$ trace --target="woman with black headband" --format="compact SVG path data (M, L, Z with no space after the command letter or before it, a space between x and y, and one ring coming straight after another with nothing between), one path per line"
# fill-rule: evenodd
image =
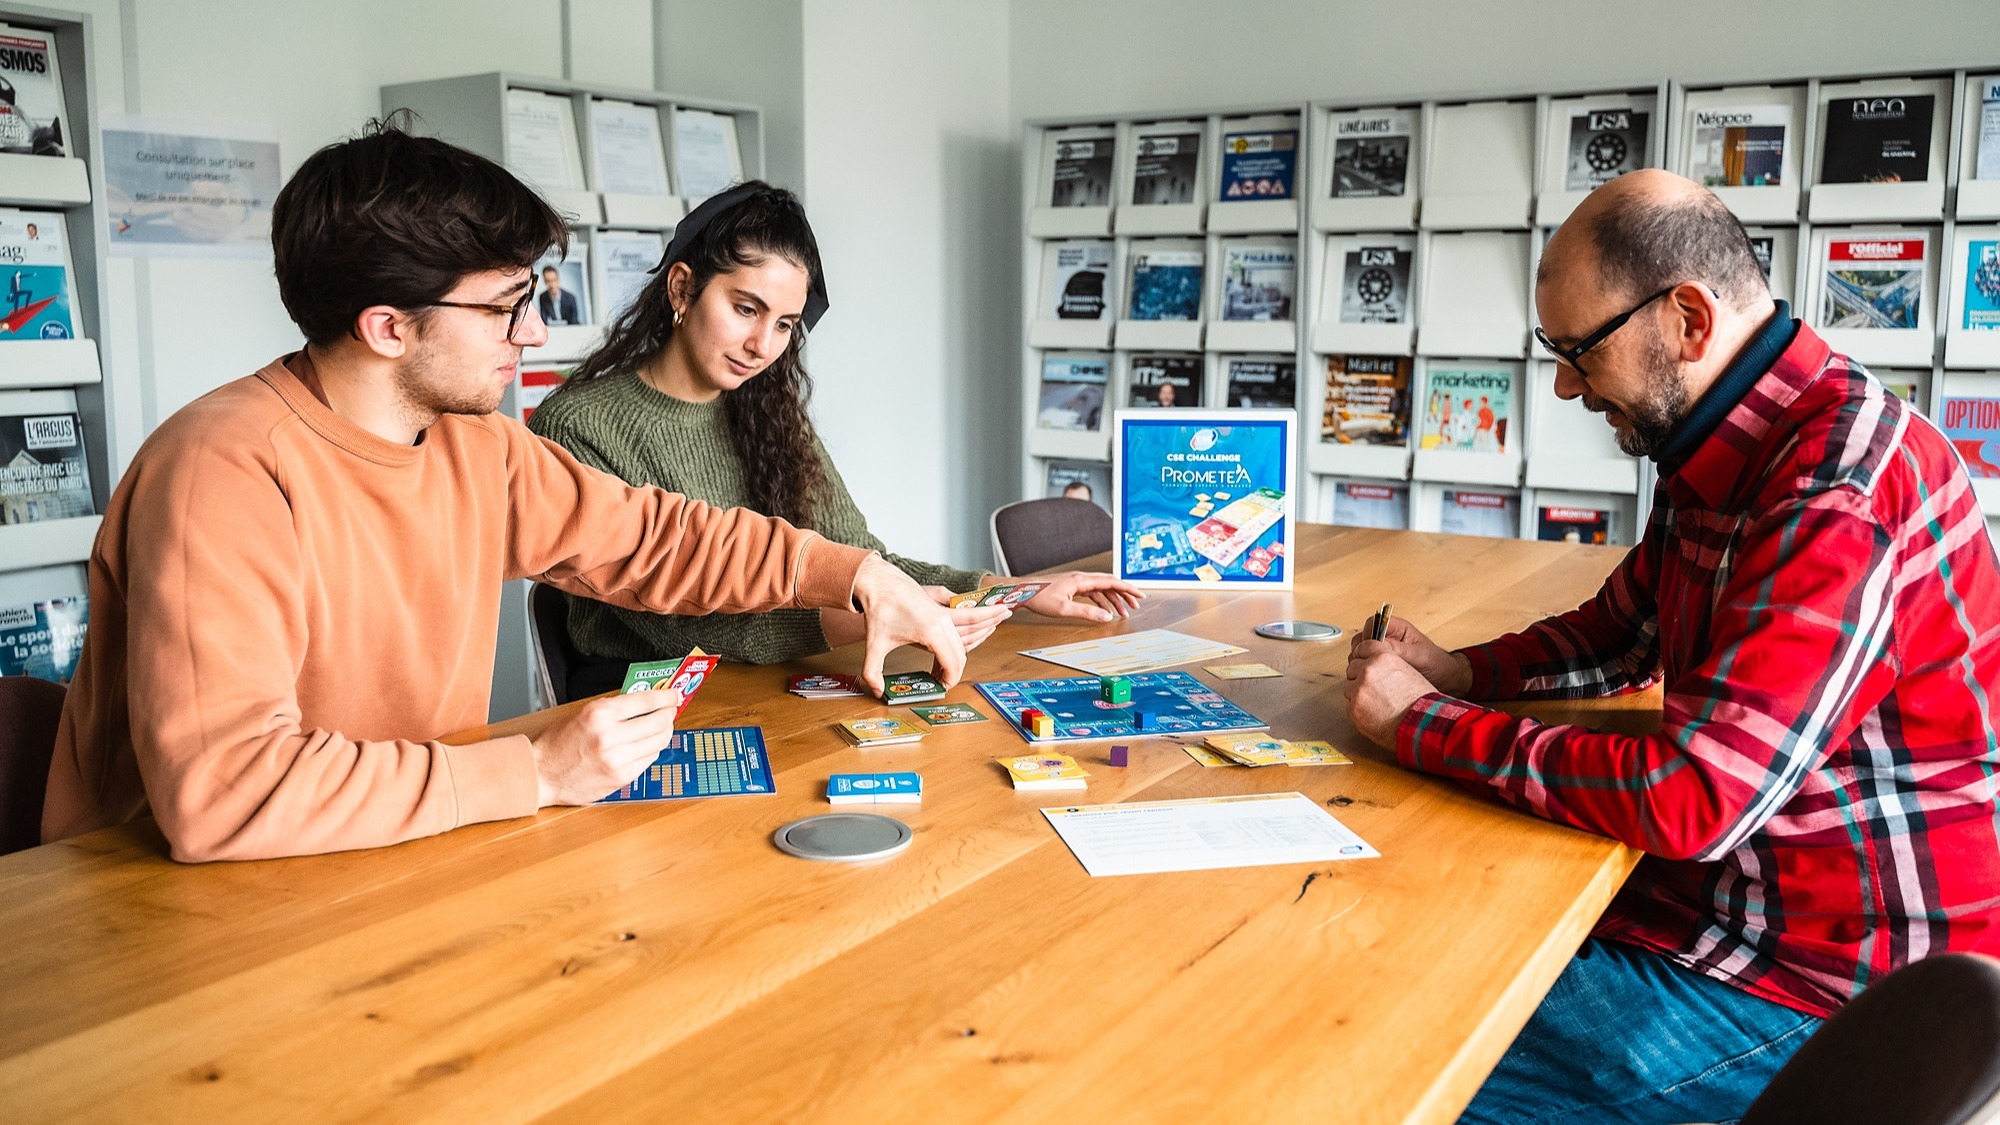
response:
M986 574L892 555L870 532L813 429L807 410L811 384L801 357L806 335L829 306L816 241L796 196L753 180L711 197L679 224L660 267L630 307L610 324L605 341L532 416L530 429L567 447L578 458L635 484L653 484L725 507L745 506L817 531L833 540L877 551L943 600L988 582ZM731 659L762 664L789 660L861 639L860 616L835 610L783 610L754 615L660 616L571 597L568 620L572 643L583 658L569 679L573 698L617 687L629 662L681 654L696 646ZM1076 572L1062 576L1026 606L1044 614L1108 621L1127 613L1142 594L1108 575ZM1008 613L1003 607L952 610L968 648L984 640Z

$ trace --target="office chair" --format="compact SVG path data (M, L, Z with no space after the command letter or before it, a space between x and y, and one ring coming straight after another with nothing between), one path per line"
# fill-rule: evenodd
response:
M1074 498L1054 497L1015 502L998 508L991 516L991 532L996 563L1001 576L1032 574L1112 549L1114 540L1112 516L1092 502Z
M55 745L57 728L66 695L65 686L29 676L0 676L0 855L38 846L47 780Z
M556 588L538 583L531 583L529 593L529 614L535 641L537 673L543 697L551 705L570 702L568 677L575 660L575 651L568 640L566 623L567 615L565 596Z

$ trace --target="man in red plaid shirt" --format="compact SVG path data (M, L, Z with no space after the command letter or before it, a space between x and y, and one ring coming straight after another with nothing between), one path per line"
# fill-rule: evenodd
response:
M1969 947L2000 920L1995 693L2000 693L2000 565L1964 468L1936 427L1774 302L1742 227L1713 194L1680 177L1648 170L1599 187L1550 239L1537 277L1538 337L1558 361L1555 392L1605 416L1625 452L1652 457L1661 477L1644 537L1590 602L1487 644L1448 653L1400 618L1381 641L1354 644L1346 689L1355 725L1409 767L1443 775L1553 821L1612 836L1648 854L1466 1112L1466 1122L1734 1120L1825 1016L1884 974L1915 959ZM1629 690L1664 681L1660 731L1634 738L1517 718L1464 699L1575 698Z

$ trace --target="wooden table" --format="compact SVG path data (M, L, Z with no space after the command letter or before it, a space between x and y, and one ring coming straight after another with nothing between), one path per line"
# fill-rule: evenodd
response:
M1328 768L1202 769L1164 738L1133 742L1130 768L1108 769L1097 744L1077 751L1094 778L1086 796L1014 793L990 759L1021 745L1000 722L939 729L915 748L848 749L827 724L878 708L857 700L803 702L782 692L790 668L725 668L685 716L690 726L761 724L772 749L778 796L558 810L374 851L272 862L178 866L148 822L0 858L0 1116L8 1120L589 1121L1449 1121L1476 1089L1637 859L1622 845L1543 822L1394 766L1347 724L1340 688L1348 645L1266 641L1250 626L1292 615L1357 627L1385 599L1447 643L1469 643L1577 603L1617 562L1617 550L1421 534L1302 527L1294 593L1156 593L1126 629L1169 627L1242 645L1287 675L1221 686L1285 737L1328 737L1360 761ZM1295 790L1318 799L1383 853L1382 859L1092 880L1036 811L1043 805ZM920 768L928 791L921 807L888 808L917 833L907 853L872 866L800 862L769 843L778 825L820 811L830 771ZM971 657L971 680L1062 674L1015 652L1097 632L1098 628L1010 622ZM1525 711L1639 731L1657 722L1657 695ZM853 651L806 662L814 669L852 669ZM948 696L991 710L966 683ZM531 732L548 719L533 715L501 726Z

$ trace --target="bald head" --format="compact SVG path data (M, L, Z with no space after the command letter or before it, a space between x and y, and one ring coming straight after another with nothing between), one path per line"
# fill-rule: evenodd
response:
M1710 287L1727 307L1740 312L1761 308L1769 302L1768 285L1742 225L1714 193L1688 179L1654 168L1624 174L1591 192L1548 241L1537 274L1538 285L1589 285L1632 301L1681 281L1701 281Z

